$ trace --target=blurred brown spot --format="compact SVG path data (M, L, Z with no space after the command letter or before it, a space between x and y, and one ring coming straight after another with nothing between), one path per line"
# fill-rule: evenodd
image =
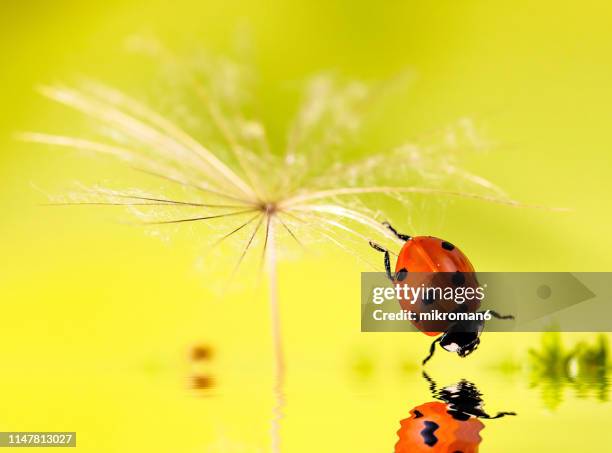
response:
M213 356L213 348L207 345L197 345L192 348L191 355L191 359L194 361L199 361L210 360Z
M192 387L197 390L203 390L213 388L215 384L214 377L201 375L197 375L192 377Z

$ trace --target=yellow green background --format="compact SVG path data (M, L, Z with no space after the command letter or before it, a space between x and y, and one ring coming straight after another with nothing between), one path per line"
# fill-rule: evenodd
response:
M191 50L199 47L230 54L245 43L253 49L253 64L262 79L266 119L280 136L296 99L278 97L273 88L300 81L325 68L354 79L384 79L407 70L413 75L410 88L388 113L380 133L411 138L439 128L461 117L472 117L496 143L490 152L467 157L464 166L496 183L520 201L571 208L565 213L510 208L469 201L442 203L435 199L415 219L412 213L393 213L404 230L409 220L418 230L409 233L440 236L460 245L481 271L609 271L612 266L610 223L612 125L612 7L601 1L539 2L445 1L430 2L224 1L1 2L0 8L0 206L0 390L0 430L77 430L80 452L253 452L270 450L270 421L275 403L268 305L262 288L239 287L222 297L212 289L234 265L234 254L209 271L197 242L198 229L176 230L166 242L116 221L122 217L108 208L41 208L45 193L61 193L71 181L119 181L130 187L137 183L128 172L74 155L14 141L13 133L24 130L80 132L34 91L37 85L86 75L135 92L151 82L151 74L123 49L126 38L136 33L152 35L173 48ZM413 407L432 399L416 365L430 343L424 335L359 333L359 262L325 245L314 253L280 264L280 289L283 330L288 366L280 434L283 452L391 452L399 422ZM611 448L610 405L568 394L556 411L546 407L521 371L502 371L504 362L521 363L538 335L485 334L479 351L466 360L439 353L429 369L439 383L450 384L463 376L478 385L490 410L517 410L519 417L486 422L481 451L601 451ZM213 345L216 354L206 370L218 383L210 393L194 393L188 386L195 369L188 359L189 349L199 342ZM570 343L588 334L565 337Z

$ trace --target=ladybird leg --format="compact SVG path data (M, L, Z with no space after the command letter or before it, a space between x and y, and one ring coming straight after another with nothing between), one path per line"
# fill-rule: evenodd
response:
M488 417L483 417L485 418L494 419L501 418L505 416L514 416L518 415L514 412L500 412L495 415L496 416Z
M407 241L411 239L411 236L404 234L398 233L393 226L391 226L389 222L386 221L382 223L385 226L398 238L403 241Z
M436 395L438 393L437 386L434 380L424 371L423 370L422 375L426 380L427 380L429 384L429 388L432 394L432 395Z
M513 315L502 315L497 312L493 310L488 310L489 314L495 318L500 319L515 319Z
M376 250L380 252L384 253L384 261L385 271L388 278L391 282L394 282L394 278L391 272L389 252L381 246L377 244L372 241L369 241L369 245Z
M430 347L429 355L423 360L422 365L424 365L431 359L434 354L436 345L440 340L440 338L437 338L437 339L433 341Z

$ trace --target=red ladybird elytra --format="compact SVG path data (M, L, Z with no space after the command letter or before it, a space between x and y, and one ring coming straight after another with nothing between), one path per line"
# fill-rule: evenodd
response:
M474 268L468 258L457 248L452 244L441 239L430 236L418 236L406 241L400 252L396 265L396 272L409 268L411 272L462 272L467 273L474 272Z
M445 240L430 236L411 236L397 232L388 222L382 223L398 238L405 242L398 256L394 273L392 273L389 252L378 244L370 242L371 246L376 250L384 253L384 263L387 276L394 284L406 284L415 288L420 286L441 288L441 289L462 287L477 289L478 285L474 268L467 256L451 243ZM465 357L474 351L480 343L480 335L484 327L484 321L480 320L449 321L445 320L416 320L411 322L426 335L439 337L431 344L429 355L423 360L423 365L433 356L437 342L448 352L455 352L461 357ZM416 300L399 299L402 309L420 313L429 312L435 309L440 312L476 312L480 307L480 300L475 298L460 304L451 299L430 300L426 297L420 297ZM503 316L494 311L488 310L491 316L501 319L514 319L511 315Z
M469 287L476 289L478 286L473 267L468 258L454 245L441 239L430 236L418 236L406 241L399 254L396 265L395 280L397 284L407 284L413 287L418 287L422 285L442 288ZM400 304L403 310L412 310L419 314L435 309L446 313L459 310L467 312L476 312L480 307L480 301L475 299L459 305L452 300L430 300L422 298L414 302L404 299L400 299ZM413 323L419 330L430 336L437 336L448 330L451 325L451 321L417 321Z

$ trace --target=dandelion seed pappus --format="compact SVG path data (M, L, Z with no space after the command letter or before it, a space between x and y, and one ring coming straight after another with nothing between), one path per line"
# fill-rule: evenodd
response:
M62 84L41 86L40 94L91 119L95 129L83 137L35 132L18 133L20 140L63 149L86 151L98 156L118 160L144 179L133 189L81 184L78 190L49 205L74 206L89 205L125 208L139 220L138 225L163 238L171 226L206 228L207 253L235 244L234 266L225 273L232 282L245 259L253 259L267 274L275 361L278 377L283 375L284 363L278 297L277 262L291 250L306 251L309 243L325 241L375 269L366 254L368 240L419 243L427 239L406 240L379 222L380 212L372 198L385 198L406 207L410 197L452 198L493 203L514 207L528 206L509 198L493 183L460 167L456 150L479 149L482 145L471 121L463 119L445 127L442 138L438 135L382 148L382 152L352 152L367 124L372 107L389 99L394 80L368 84L327 75L315 76L306 83L294 118L285 134L273 137L258 113L260 104L249 95L258 92L251 68L223 57L207 56L196 62L176 55L156 40L143 39L136 47L168 72L168 86L198 101L195 105L175 105L207 126L194 129L119 90L89 79L72 86ZM456 342L459 354L466 354L477 339ZM209 268L219 267L207 256ZM413 247L406 244L403 257ZM260 250L258 256L252 253L257 246ZM442 338L451 340L450 331ZM446 255L460 257L457 251Z

